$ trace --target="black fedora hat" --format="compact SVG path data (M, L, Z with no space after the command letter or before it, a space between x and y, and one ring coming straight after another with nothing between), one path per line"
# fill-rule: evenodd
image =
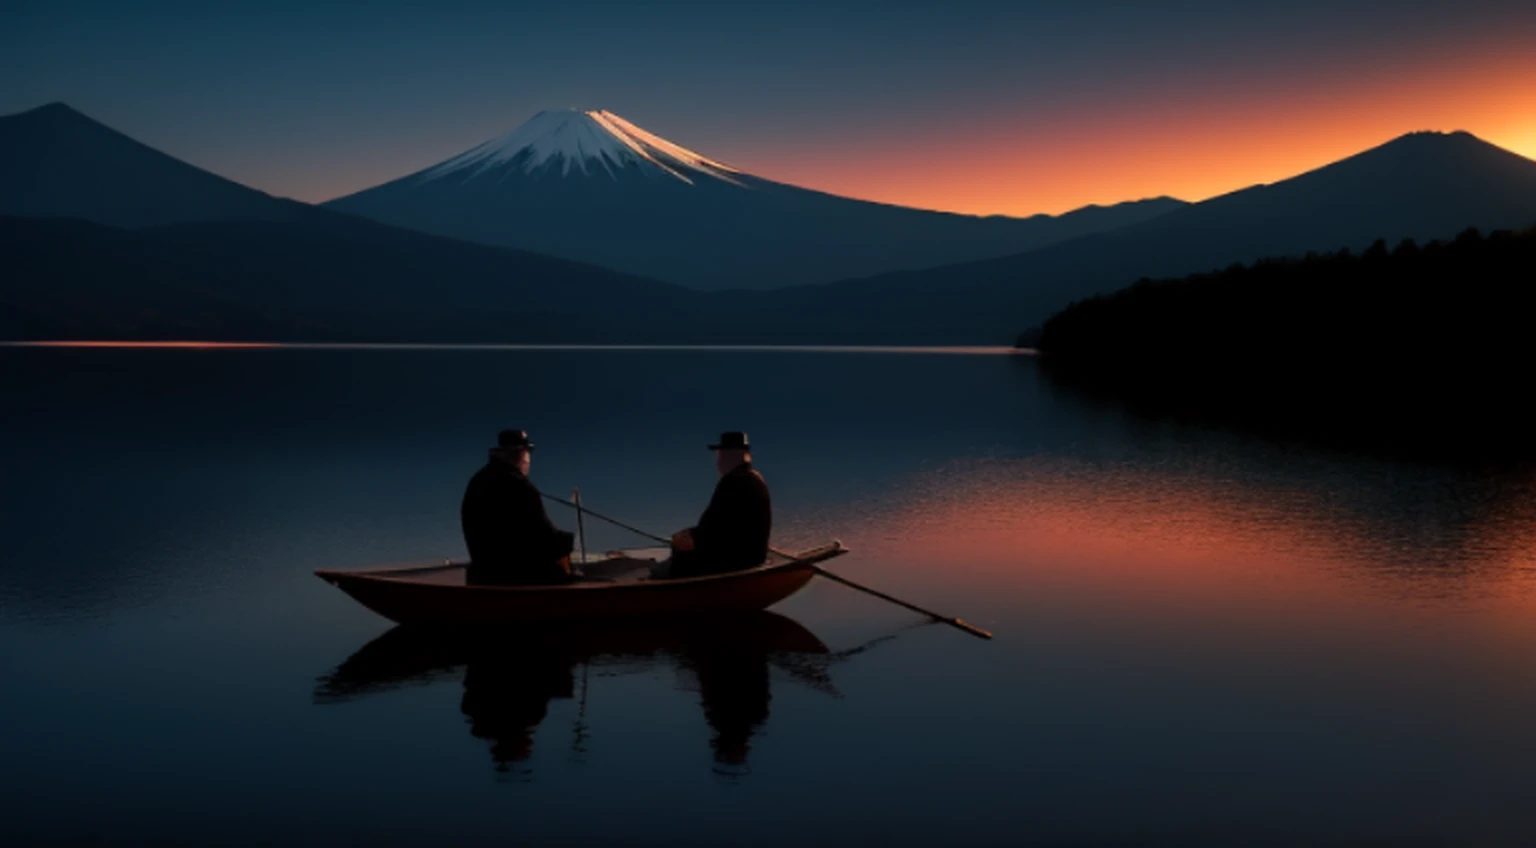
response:
M530 441L526 431L518 429L505 429L498 434L497 447L501 449L509 449L534 450L534 444Z
M746 432L736 431L722 432L718 443L708 445L709 450L751 450Z

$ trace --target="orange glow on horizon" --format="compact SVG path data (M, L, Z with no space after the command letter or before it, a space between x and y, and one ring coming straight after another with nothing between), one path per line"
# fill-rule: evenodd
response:
M66 348L111 348L178 349L226 349L271 348L281 346L276 343L262 342L171 341L108 341L86 340L65 340L58 341L9 342L3 344L14 347Z
M999 80L977 80L975 90L950 89L929 102L911 102L900 115L875 113L819 130L806 122L786 121L783 130L723 128L717 141L706 144L684 132L672 139L759 177L853 198L963 214L1027 216L1162 196L1198 201L1262 183L1284 180L1417 131L1465 131L1527 158L1536 159L1536 54L1529 29L1467 36L1446 32L1438 42L1394 46L1375 53L1353 51L1291 56L1288 63L1231 60L1226 68L1099 68L1094 75L1062 75L1056 83L1020 81L1016 97ZM484 139L465 138L433 142L445 148L375 156L317 163L306 173L268 163L259 174L231 171L229 175L272 192L312 202L329 200L395 179L467 149ZM649 127L646 113L624 116ZM668 127L652 127L669 138Z
M1091 204L1103 205L1166 195L1194 202L1261 183L1283 180L1364 151L1409 132L1463 130L1527 158L1536 158L1536 50L1504 59L1480 57L1451 63L1451 67L1405 66L1303 85L1277 84L1269 90L1202 90L1201 86L1081 115L1049 128L991 123L961 139L938 134L885 147L872 140L849 139L849 153L821 150L752 152L732 163L760 176L861 199L972 214L1056 214Z

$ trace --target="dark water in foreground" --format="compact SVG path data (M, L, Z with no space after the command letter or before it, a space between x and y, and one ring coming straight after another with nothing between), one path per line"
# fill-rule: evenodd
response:
M401 843L1086 842L1531 844L1536 825L1536 476L1519 468L1471 471L1343 457L1133 419L1053 393L1024 356L806 352L552 351L0 350L0 681L0 842ZM535 481L643 526L667 531L692 521L714 481L705 443L721 429L747 428L774 493L782 544L841 538L854 552L832 564L845 574L995 629L997 640L982 642L837 586L820 582L724 638L665 627L583 634L518 653L418 643L312 576L311 570L459 556L457 499L497 428L525 426L538 440ZM593 547L636 544L623 534L589 526Z

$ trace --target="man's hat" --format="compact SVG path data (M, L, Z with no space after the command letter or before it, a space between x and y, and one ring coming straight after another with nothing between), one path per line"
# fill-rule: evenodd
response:
M501 449L510 449L533 450L534 444L530 441L526 431L518 429L506 429L499 432L497 447Z
M711 450L750 450L747 433L738 431L729 431L721 434L719 443L707 446Z

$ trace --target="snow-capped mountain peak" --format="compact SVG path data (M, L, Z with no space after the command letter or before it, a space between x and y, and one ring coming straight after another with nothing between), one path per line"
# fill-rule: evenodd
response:
M656 170L690 184L700 175L735 183L737 170L648 132L610 111L543 110L512 131L454 157L422 173L421 178L427 181L453 176L467 178L506 167L516 167L526 174L554 167L562 177L575 172L589 176L606 175L615 179L624 168L632 166Z

